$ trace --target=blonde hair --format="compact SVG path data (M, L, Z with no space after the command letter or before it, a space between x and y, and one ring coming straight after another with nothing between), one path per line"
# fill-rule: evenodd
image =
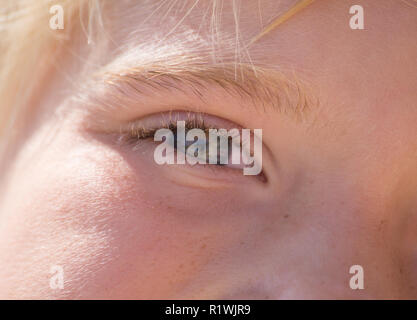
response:
M59 56L66 41L73 31L71 23L62 31L56 32L49 27L49 20L51 16L49 10L52 5L51 0L21 0L7 1L3 0L2 8L0 12L0 111L0 155L4 153L9 142L18 136L19 127L24 119L24 114L32 105L36 105L34 94L45 79ZM81 16L83 7L93 6L94 0L89 1L75 0L64 0L59 3L64 9L66 20L74 19L77 15Z

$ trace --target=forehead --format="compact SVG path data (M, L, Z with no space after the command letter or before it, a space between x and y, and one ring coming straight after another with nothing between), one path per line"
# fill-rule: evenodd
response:
M128 23L133 29L148 26L157 27L158 31L169 32L173 30L180 31L188 28L200 32L205 32L211 27L215 28L219 31L228 32L234 32L236 27L251 27L259 30L264 25L280 14L286 11L300 1L298 0L283 0L279 1L273 0L186 0L182 1L170 0L164 0L160 1L121 1L121 5L114 6L112 2L105 5L120 18L121 25Z
M231 1L217 0L196 0L176 1L167 0L163 1L124 1L117 7L107 2L103 12L105 17L105 21L109 21L110 33L119 45L128 46L139 46L151 48L158 46L158 51L166 48L196 52L235 58L235 55L243 55L249 41L257 35L272 21L287 11L299 1L295 0L285 0L281 1L269 0L260 0L256 1L250 0Z
M134 47L140 48L140 54L149 55L161 54L166 51L175 52L179 54L194 53L213 61L232 60L242 62L254 62L276 64L278 59L281 63L290 62L304 63L308 67L308 63L318 59L328 47L332 52L336 47L345 53L349 46L357 48L365 42L369 45L381 46L381 40L387 31L396 32L404 23L404 10L411 10L393 0L368 0L364 6L367 30L363 32L353 31L349 26L351 1L316 1L248 48L248 45L267 25L301 1L295 0L229 0L187 0L183 1L165 0L163 1L118 1L117 6L112 2L105 2L102 11L106 31L119 51ZM395 19L401 15L403 19Z

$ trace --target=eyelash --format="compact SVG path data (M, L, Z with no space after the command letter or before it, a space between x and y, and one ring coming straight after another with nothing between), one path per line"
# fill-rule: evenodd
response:
M157 130L165 128L170 130L176 133L177 127L177 119L173 120L171 116L170 119L164 121L161 125L156 128L148 128L142 125L134 124L130 125L128 131L121 137L124 142L130 145L133 145L134 150L140 149L141 141L147 140L153 138ZM205 122L203 117L198 117L198 115L189 115L187 119L184 119L186 134L188 130L197 128L202 130L208 134L210 129L219 129L218 127L209 125ZM228 165L220 164L220 159L216 166L226 167ZM232 147L229 144L229 153ZM231 138L228 142L231 143ZM176 151L176 146L174 146L174 147Z
M143 126L137 126L133 125L130 129L128 135L131 139L135 139L135 141L153 138L157 130L165 128L170 130L176 133L177 127L177 122L171 119L156 128L147 128ZM210 129L218 129L212 126L207 126L203 119L186 119L185 122L185 129L190 130L196 128L201 129L206 132Z

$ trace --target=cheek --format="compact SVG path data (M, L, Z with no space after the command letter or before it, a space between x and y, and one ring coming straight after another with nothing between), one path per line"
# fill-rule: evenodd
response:
M0 295L14 295L22 297L111 298L169 298L185 289L191 282L199 278L201 270L221 247L236 241L239 231L245 228L235 224L233 233L225 236L232 221L225 215L220 222L209 213L224 211L225 200L216 195L205 197L198 193L182 192L163 180L157 173L137 165L133 167L127 163L120 153L105 147L86 143L61 153L52 148L42 155L42 160L28 167L20 175L22 179L16 181L2 218L2 229L0 233L0 264L5 267L0 272ZM53 290L49 287L51 266L62 266L64 273L64 290ZM213 205L214 198L219 200Z

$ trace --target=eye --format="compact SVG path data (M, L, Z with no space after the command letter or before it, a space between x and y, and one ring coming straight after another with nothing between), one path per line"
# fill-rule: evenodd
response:
M196 158L196 163L203 164L211 164L221 166L237 167L232 164L233 141L232 136L222 137L222 133L219 134L219 140L224 139L222 143L216 143L216 158L214 159L209 157L210 146L209 139L210 130L220 130L220 127L239 127L225 120L201 113L187 112L172 112L153 115L140 121L130 124L129 129L124 135L123 139L137 147L142 143L150 140L154 140L155 134L159 129L168 129L173 133L173 137L172 141L167 141L173 148L176 153L180 152L185 154L188 153ZM183 125L184 138L178 133L182 129L177 127L179 123ZM195 129L199 130L201 136L194 135ZM205 134L203 139L201 133ZM224 141L227 141L226 148ZM180 144L183 143L183 148Z
M191 164L212 164L220 166L239 168L243 168L240 159L240 148L241 150L240 136L233 134L229 135L218 131L222 129L213 128L209 128L203 125L199 127L191 125L184 121L185 126L184 137L178 134L178 123L173 124L174 130L174 141L173 146L176 152L182 152L194 158L194 162ZM233 152L236 153L232 148L237 148L238 152L240 165L233 164ZM180 141L185 137L184 148L178 145L178 141ZM213 147L213 136L216 141ZM216 155L211 157L210 153ZM211 133L216 131L215 135Z
M154 143L156 148L162 143L171 147L166 149L172 150L172 158L178 159L180 157L187 160L188 164L210 165L214 165L220 168L244 169L248 165L245 165L243 160L246 149L242 147L243 137L240 136L240 126L230 121L206 114L194 112L175 111L167 113L154 114L129 124L122 129L123 135L122 139L132 145L135 149L139 149L144 143ZM172 134L164 134L162 138L157 138L162 130L164 132L172 132ZM247 158L250 157L250 150Z

